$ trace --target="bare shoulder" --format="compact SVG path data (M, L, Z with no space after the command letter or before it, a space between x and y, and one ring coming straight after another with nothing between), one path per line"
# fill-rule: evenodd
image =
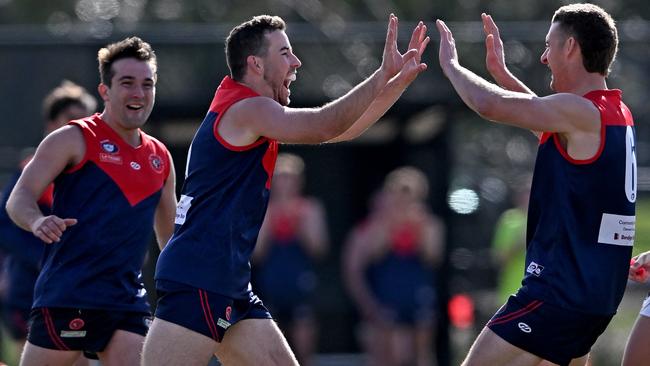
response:
M568 133L575 132L598 132L600 129L600 113L598 109L592 101L579 95L570 93L559 93L539 98L544 105L544 108L554 111L551 115L563 128L558 129L557 132L564 132Z
M243 146L251 144L261 136L267 136L269 127L269 121L277 121L281 119L284 113L284 107L268 97L257 97L247 98L237 102L227 109L221 118L218 128L219 134L230 144L236 146Z
M82 131L79 127L72 125L66 125L50 133L39 145L35 159L41 156L48 159L67 159L69 164L75 164L81 161L85 153L85 142Z

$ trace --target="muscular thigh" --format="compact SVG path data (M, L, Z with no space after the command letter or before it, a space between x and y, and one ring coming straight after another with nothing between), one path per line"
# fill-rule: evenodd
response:
M206 336L176 324L157 318L155 318L145 339L142 358L142 366L161 366L170 365L203 366L207 365L212 355L215 351L216 341Z
M293 365L298 365L295 357L289 347L285 338L273 320L269 319L245 319L231 326L226 333L221 343L217 347L217 355L223 366L238 365L236 366L257 365L276 365L280 366Z

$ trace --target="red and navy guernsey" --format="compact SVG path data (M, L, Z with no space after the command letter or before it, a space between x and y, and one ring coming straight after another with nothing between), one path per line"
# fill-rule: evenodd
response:
M154 215L161 196L161 192L170 171L170 160L166 147L160 142L140 130L141 144L135 148L126 142L97 115L68 123L81 129L87 150L82 161L59 175L55 180L53 214L63 218L76 218L79 222L65 231L60 242L46 245L46 254L41 273L36 281L34 307L57 307L137 311L149 311L141 278L141 268L148 245L152 237Z
M264 137L247 146L232 146L218 134L218 125L221 118L231 105L244 99L259 96L255 91L234 81L229 77L225 77L218 88L208 112L193 139L189 152L182 195L177 207L175 233L160 255L156 270L156 280L174 281L237 299L248 299L251 294L250 283L250 260L268 204L270 184L278 149L277 141ZM261 114L258 118L267 118Z
M531 192L527 232L527 250L525 274L521 291L532 297L563 308L593 314L614 314L622 298L625 289L635 232L636 171L635 132L632 114L622 101L620 90L596 90L583 95L599 109L601 120L601 134L599 150L592 158L584 160L573 160L562 146L558 135L554 133L543 133L540 140Z

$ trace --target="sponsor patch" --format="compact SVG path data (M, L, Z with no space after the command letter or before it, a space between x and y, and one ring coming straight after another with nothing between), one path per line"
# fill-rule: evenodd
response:
M86 336L86 331L71 331L63 330L60 332L60 336L64 338L82 338Z
M636 217L634 216L617 215L604 213L602 216L600 226L598 239L598 243L625 246L633 246L635 237L635 225Z
M185 195L181 195L181 197L177 205L176 212L175 220L175 224L181 225L185 223L187 213L191 206L191 202L193 199L193 197Z
M131 161L130 164L131 168L135 170L140 170L141 168L140 164L134 161Z
M118 155L113 155L105 153L100 153L99 156L99 160L102 162L112 163L113 164L122 165L122 157Z
M218 326L223 328L226 329L231 326L231 323L221 318L218 318L217 324Z

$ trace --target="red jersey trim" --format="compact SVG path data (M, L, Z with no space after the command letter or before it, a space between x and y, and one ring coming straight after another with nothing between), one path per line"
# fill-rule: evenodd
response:
M596 90L586 93L583 97L591 101L599 111L601 124L599 148L592 158L584 159L575 159L571 157L561 144L558 133L544 133L540 140L540 144L546 142L552 135L556 147L565 160L573 164L580 165L590 164L596 161L601 155L604 149L606 138L606 126L633 126L634 124L631 112L621 99L622 92L616 88L609 90Z
M219 143L229 150L239 152L249 150L271 140L265 137L261 137L256 141L250 144L242 146L236 146L229 143L219 134L218 129L219 122L228 109L234 104L244 99L259 96L257 92L233 80L227 75L222 81L216 92L210 107L210 111L217 113L217 117L213 125L213 134Z
M172 161L166 148L160 141L145 134L142 130L138 130L141 140L140 145L136 147L130 146L122 137L100 118L98 113L94 115L80 120L75 120L68 123L81 129L85 145L85 152L82 161L65 171L64 174L70 174L81 169L87 162L91 161L101 170L111 178L120 189L130 204L134 206L164 187L169 176Z

